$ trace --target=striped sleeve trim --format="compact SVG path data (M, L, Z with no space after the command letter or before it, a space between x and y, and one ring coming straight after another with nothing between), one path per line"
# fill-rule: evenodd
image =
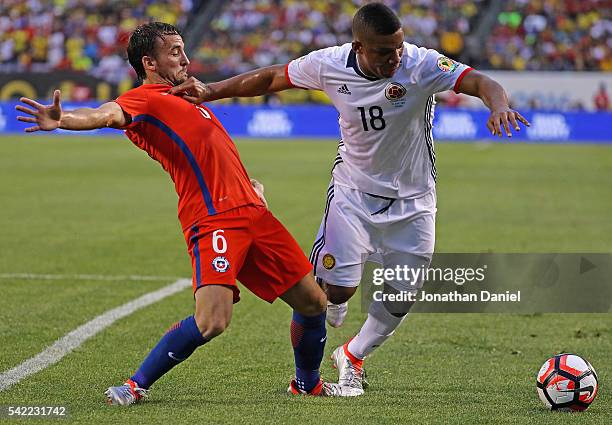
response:
M459 93L458 90L461 83L464 77L470 72L474 70L473 68L469 67L462 72L456 81L454 86L453 90L455 93Z

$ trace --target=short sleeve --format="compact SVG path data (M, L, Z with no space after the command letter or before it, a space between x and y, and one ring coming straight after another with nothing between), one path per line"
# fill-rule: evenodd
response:
M449 58L432 49L428 49L419 66L419 77L420 85L428 92L432 94L448 90L452 90L457 91L459 85L464 76L473 69L466 65Z
M321 71L323 51L321 50L317 50L290 62L286 67L286 77L289 83L296 87L309 89L322 90Z
M136 116L148 113L148 101L146 92L139 90L129 90L120 96L115 100L126 114L132 118L131 122L122 129L128 129L132 127L136 124L133 120Z

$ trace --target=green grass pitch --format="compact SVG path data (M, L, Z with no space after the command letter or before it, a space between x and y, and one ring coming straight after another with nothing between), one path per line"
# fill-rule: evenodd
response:
M115 323L52 366L0 393L0 405L68 405L70 416L67 423L301 423L612 424L612 316L608 314L541 315L425 314L411 316L388 343L367 360L371 387L360 399L289 398L285 393L294 366L289 339L290 310L280 301L270 306L244 291L227 332L200 350L156 384L148 402L126 408L107 407L102 391L128 377L169 325L193 312L193 297L188 289ZM190 276L190 264L176 215L176 196L171 182L161 168L124 138L5 136L0 139L0 273ZM612 252L612 148L603 146L438 143L438 197L437 250L447 252ZM13 367L43 350L57 339L101 313L171 282L43 280L0 279L0 372ZM237 144L250 174L264 183L271 208L308 252L321 218L336 143L304 140L286 142L242 141ZM539 367L549 355L562 351L577 352L592 362L600 377L600 393L588 411L580 414L548 413L537 397L534 380ZM329 330L326 354L355 333L365 317L356 296L344 327ZM337 379L326 358L321 371L326 378Z

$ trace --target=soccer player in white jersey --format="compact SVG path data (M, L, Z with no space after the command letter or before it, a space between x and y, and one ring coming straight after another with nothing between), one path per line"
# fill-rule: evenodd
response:
M530 125L519 113L511 109L504 89L492 79L431 49L415 46L405 41L400 21L393 11L381 3L371 3L359 8L353 19L353 42L312 52L287 64L261 68L217 83L205 84L193 78L170 90L195 103L225 98L255 96L297 87L325 91L338 111L342 138L334 165L323 219L311 255L317 278L325 285L328 296L328 322L333 326L340 326L346 314L346 302L356 292L366 259L377 259L385 268L429 266L434 248L436 203L435 181L436 177L435 156L432 133L434 94L448 90L479 97L490 110L487 126L493 135L512 137L511 128L519 132L519 122ZM332 357L347 395L362 395L364 383L363 359L388 339L403 320L411 305L406 302L399 308L374 300L369 307L367 319L356 336L335 350ZM423 282L386 281L386 292L416 291Z

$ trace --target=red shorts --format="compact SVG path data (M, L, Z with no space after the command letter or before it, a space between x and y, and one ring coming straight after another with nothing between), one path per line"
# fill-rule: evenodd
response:
M193 268L193 286L194 294L201 286L214 284L230 286L234 291L234 303L239 301L239 290L236 284L236 279L260 298L270 303L293 286L312 270L312 266L295 240L285 228L266 207L247 205L202 219L185 234Z

